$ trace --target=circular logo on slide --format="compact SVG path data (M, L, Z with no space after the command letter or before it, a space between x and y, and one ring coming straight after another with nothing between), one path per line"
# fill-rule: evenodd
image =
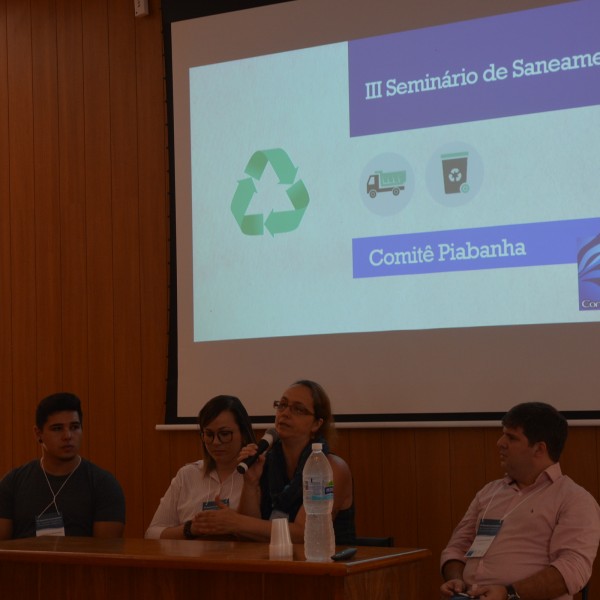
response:
M437 149L431 157L427 165L426 176L427 185L430 193L437 202L445 206L461 206L471 201L480 190L483 179L483 162L478 152L471 145L460 142L451 142Z
M362 170L359 183L361 199L369 211L381 216L388 216L396 214L403 210L408 205L414 190L414 177L412 168L406 159L394 153L386 153L373 158Z
M241 230L246 235L263 235L265 229L272 235L290 232L294 230L299 226L309 202L309 194L302 180L295 181L297 168L282 148L256 151L250 159L244 172L250 177L239 180L231 204L231 211ZM285 190L290 203L289 210L270 210L269 214L265 217L262 213L248 214L248 210L254 196L257 192L255 182L260 180L268 163L279 180L279 184L289 185Z

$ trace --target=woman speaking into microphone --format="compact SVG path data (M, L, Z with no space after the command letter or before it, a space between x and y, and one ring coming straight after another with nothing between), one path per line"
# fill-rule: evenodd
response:
M201 533L207 536L233 534L243 538L261 541L269 541L271 532L271 519L285 517L289 519L292 542L299 543L303 540L306 515L303 506L302 471L311 451L312 443L320 442L332 468L334 484L334 498L332 514L337 545L350 545L355 543L354 504L351 472L346 462L329 451L329 442L333 427L333 420L330 399L320 384L309 380L299 380L286 389L279 400L274 402L276 439L268 453L261 453L254 462L245 460L258 454L258 445L250 444L242 448L239 458L245 472L240 504L237 512L218 502L220 510L203 513L196 518L196 525Z

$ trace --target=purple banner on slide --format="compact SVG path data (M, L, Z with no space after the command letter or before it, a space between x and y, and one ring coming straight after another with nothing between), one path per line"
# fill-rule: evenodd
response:
M596 0L579 0L563 4L452 24L348 42L350 122L350 136L358 136L572 108L600 104L600 36L597 29L600 18L600 2Z
M411 275L431 273L566 264L577 264L581 238L594 238L600 235L600 218L571 220L487 227L481 228L405 234L353 239L353 278L360 278Z

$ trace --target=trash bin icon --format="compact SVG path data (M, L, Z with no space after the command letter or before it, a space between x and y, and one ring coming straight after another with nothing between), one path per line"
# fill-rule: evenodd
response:
M468 152L458 152L441 155L444 184L444 190L446 194L452 194L461 192L466 193L469 189L467 182L467 174Z

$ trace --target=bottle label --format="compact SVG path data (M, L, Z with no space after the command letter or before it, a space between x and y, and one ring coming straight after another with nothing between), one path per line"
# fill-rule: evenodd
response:
M334 486L332 481L325 482L321 480L315 480L311 479L304 481L304 487L305 497L311 500L317 501L324 500L324 501L333 500Z

